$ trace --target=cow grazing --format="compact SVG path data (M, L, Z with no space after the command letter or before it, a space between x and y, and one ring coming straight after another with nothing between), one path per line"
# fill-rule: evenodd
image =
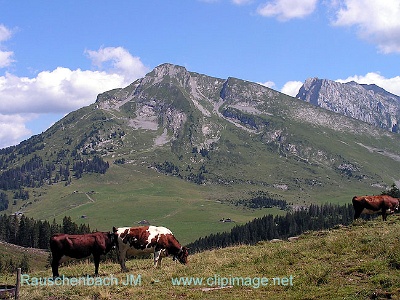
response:
M148 226L144 226L142 227L127 227L117 228L113 227L113 231L115 235L120 265L122 271L127 271L125 264L126 258L128 257L154 253L154 267L161 267L161 262L162 258L171 255L181 263L187 264L188 248L181 246L170 230L164 227Z
M53 235L50 239L50 247L52 254L52 261L51 265L52 267L53 277L59 277L58 269L60 264L72 258L80 259L93 255L95 267L95 275L98 276L98 271L100 259L100 256L109 252L115 245L114 234L110 232L97 232L93 233L80 235L58 234Z
M354 215L354 219L359 218L361 214L372 214L382 212L382 219L386 222L387 215L393 213L399 209L399 199L386 195L380 195L376 196L357 196L353 197L352 201L355 213Z

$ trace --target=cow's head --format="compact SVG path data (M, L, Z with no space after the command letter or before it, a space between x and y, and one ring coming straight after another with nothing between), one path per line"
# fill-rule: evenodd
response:
M116 247L116 241L115 234L112 232L108 232L107 234L109 242L108 243L108 248L111 249L115 249Z
M189 248L185 247L182 247L178 253L178 254L174 256L174 260L177 259L180 263L185 264L187 264L188 260L188 252Z
M390 213L392 214L399 211L399 203L400 203L398 198L395 198L395 201L391 201L391 204L389 208Z
M127 229L122 233L121 233L119 237L121 238L123 243L127 244L132 245L133 238L130 234L129 236L129 229Z
M114 227L113 228L112 232L113 238L114 248L118 249L119 248L118 239L118 228Z

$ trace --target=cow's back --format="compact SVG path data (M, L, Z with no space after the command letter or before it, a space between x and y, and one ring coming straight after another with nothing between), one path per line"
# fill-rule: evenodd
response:
M399 199L392 197L388 195L376 195L372 196L354 196L352 200L353 206L355 212L354 219L357 219L362 214L373 214L378 212L382 212L382 216L383 220L387 220L386 219L387 214L391 214L398 210L399 206Z
M104 237L98 233L94 233L92 234L79 235L57 234L51 237L50 242L50 248L54 256L55 254L62 255L74 258L83 258L88 256L94 252L100 251L105 245Z
M163 249L168 247L170 243L166 243L165 237L172 237L175 241L175 239L172 233L168 228L155 226L139 226L137 227L127 227L113 228L114 232L117 236L117 242L119 246L119 251L127 251L129 254L129 256L133 256L145 254L154 252L154 249L157 248Z

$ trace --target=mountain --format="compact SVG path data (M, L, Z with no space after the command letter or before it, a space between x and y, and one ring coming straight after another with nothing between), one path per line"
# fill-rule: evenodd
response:
M309 78L305 82L300 89L296 97L312 104L368 123L381 128L394 132L399 132L400 110L400 97L389 92L373 84L369 85L365 84L359 84L355 82L341 83L325 79Z
M325 202L348 203L355 194L378 193L399 180L400 154L398 135L313 105L258 84L234 78L222 79L187 71L184 67L164 63L126 87L108 91L99 95L93 104L70 113L42 134L34 136L18 145L0 150L0 188L14 203L9 205L8 212L20 210L32 217L50 220L68 215L76 222L90 222L90 227L105 230L122 225L127 226L145 219L153 223L172 226L188 241L217 230L225 230L234 224L222 224L218 219L229 218L240 223L262 215L270 208L260 210L248 209L243 203L259 194L296 205Z

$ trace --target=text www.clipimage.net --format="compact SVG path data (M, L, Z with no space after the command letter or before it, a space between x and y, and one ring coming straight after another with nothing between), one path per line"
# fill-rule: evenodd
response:
M225 276L215 275L208 277L177 277L171 278L171 282L173 286L201 286L216 287L239 286L244 286L248 287L257 288L268 286L268 285L293 286L293 281L294 277L291 275L284 277L254 277L232 276Z

